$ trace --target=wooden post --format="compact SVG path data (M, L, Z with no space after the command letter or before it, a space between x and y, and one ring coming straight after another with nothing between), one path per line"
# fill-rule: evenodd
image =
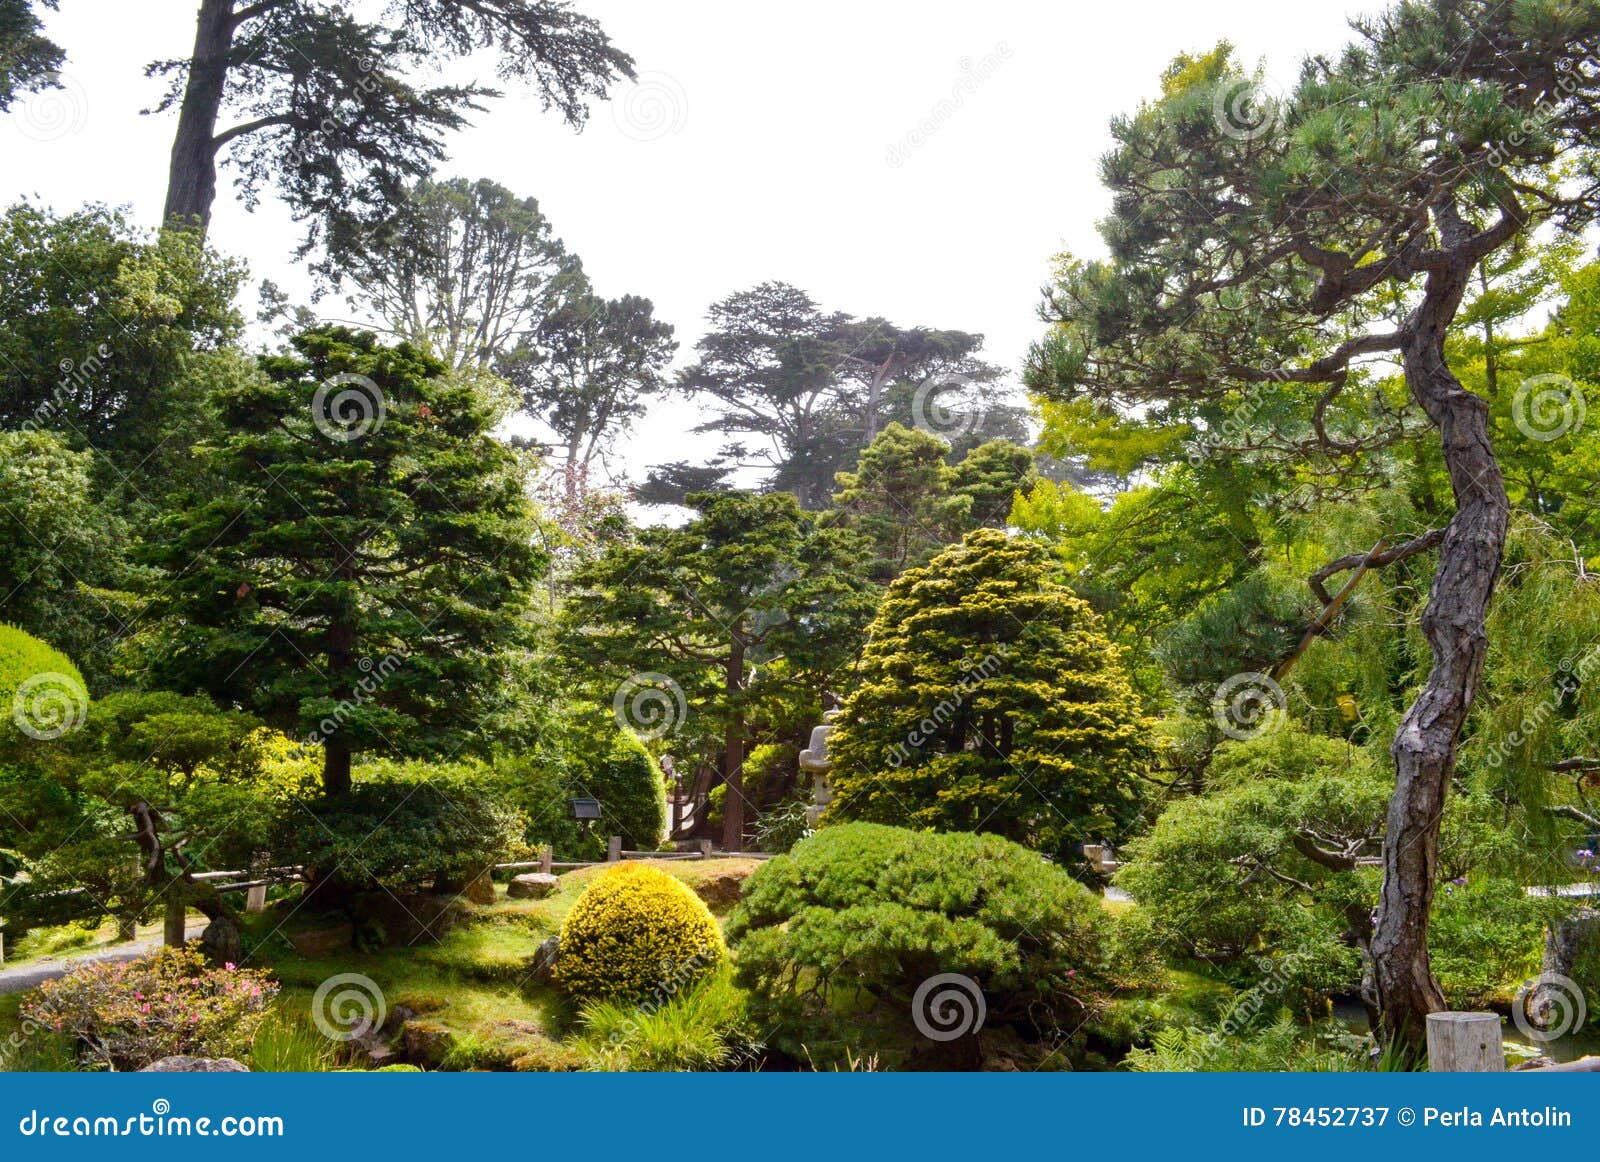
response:
M1429 1065L1430 1072L1505 1072L1505 1065L1501 1019L1497 1014L1476 1012L1437 1012L1428 1015L1426 1024Z
M607 862L618 862L621 860L622 840L620 836L612 836L608 839Z
M700 859L710 859L712 852L712 841L708 839L701 839L697 841L697 846L699 853Z
M168 883L166 890L164 929L164 944L169 947L182 947L186 939L186 904L183 881L173 880Z
M539 873L548 874L552 873L553 857L553 845L545 844L540 847L539 860Z
M267 895L267 885L263 882L247 890L245 910L247 914L260 914L265 910ZM257 852L251 863L248 878L253 881L265 881L268 869L268 854Z

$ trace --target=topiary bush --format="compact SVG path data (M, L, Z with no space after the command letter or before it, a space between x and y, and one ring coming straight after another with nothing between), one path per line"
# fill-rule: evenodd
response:
M691 984L726 960L726 949L721 931L708 908L688 887L659 869L643 863L623 863L599 875L569 912L560 932L560 953L554 970L557 983L575 999L642 1001L670 996Z
M179 1055L240 1058L248 1056L254 1035L266 1018L279 986L264 971L211 967L196 948L163 948L152 955L128 962L89 964L42 985L22 1009L25 1019L76 1041L80 1061L87 1066L117 1070L136 1070L164 1057Z
M0 756L22 757L29 753L31 745L60 738L82 727L89 711L89 695L82 675L67 656L37 638L13 626L0 623Z
M738 981L750 993L753 1018L776 1048L819 1066L877 1055L881 1065L951 1064L942 1042L923 1034L918 1021L945 1033L960 1007L913 1013L918 990L935 977L960 974L981 992L986 1013L980 1037L1006 1031L1033 1045L1058 1046L1100 1010L1109 984L1106 961L1109 924L1098 898L1064 872L1029 850L993 835L924 833L862 822L823 829L756 871L729 923ZM923 994L924 1007L940 1003L936 991ZM961 1037L970 1054L978 1037Z
M1039 544L985 528L944 550L925 567L908 570L893 582L885 595L829 744L834 798L824 822L865 821L942 830L991 832L1065 859L1081 843L1120 837L1138 816L1139 778L1150 760L1151 722L1144 717L1121 656L1092 608L1053 578L1048 555Z

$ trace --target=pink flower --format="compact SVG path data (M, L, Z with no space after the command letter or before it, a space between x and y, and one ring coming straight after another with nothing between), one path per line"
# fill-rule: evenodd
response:
M1077 973L1077 969L1069 969L1066 975L1070 978L1075 977Z

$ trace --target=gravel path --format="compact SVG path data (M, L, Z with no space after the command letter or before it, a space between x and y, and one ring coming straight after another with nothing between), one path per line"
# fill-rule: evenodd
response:
M149 938L116 945L103 951L74 956L32 962L13 968L0 969L0 995L29 990L48 980L63 976L76 966L92 963L129 961L154 951L161 946L160 938ZM186 935L188 939L197 939L205 926L204 922L189 925Z

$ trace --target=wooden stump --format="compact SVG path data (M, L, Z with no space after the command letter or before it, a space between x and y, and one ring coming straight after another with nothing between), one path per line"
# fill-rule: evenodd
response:
M1430 1072L1504 1072L1506 1068L1500 1016L1493 1013L1459 1012L1436 1012L1427 1016L1427 1039Z

